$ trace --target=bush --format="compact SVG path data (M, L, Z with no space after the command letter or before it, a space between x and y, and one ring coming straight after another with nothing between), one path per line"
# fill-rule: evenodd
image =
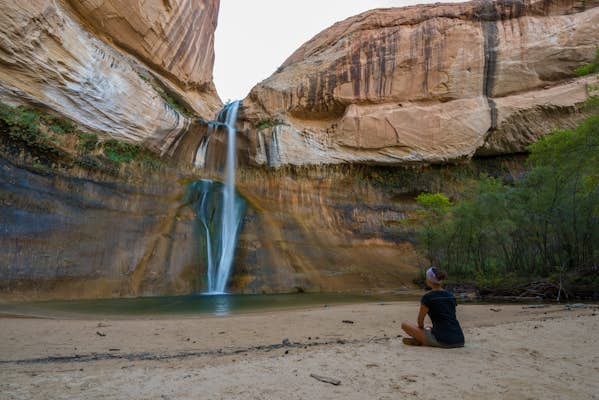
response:
M128 164L132 162L135 162L143 168L155 171L159 169L163 164L157 155L143 148L141 145L124 142L112 139L104 142L101 145L102 151L108 160L117 164L124 163Z
M75 132L75 125L69 121L64 119L49 116L44 118L44 122L47 127L52 131L59 134L67 134Z
M129 163L139 156L142 150L141 146L120 141L112 139L107 141L102 144L103 154L110 160L119 163Z
M113 175L119 174L119 164L135 162L144 169L158 170L162 164L159 158L154 154L138 145L112 139L102 143L96 133L84 132L77 132L76 126L72 122L43 112L39 110L23 106L15 107L0 102L0 132L5 142L14 154L18 154L24 149L34 156L35 162L30 167L37 171L47 172L58 165L65 167L76 165L95 170L100 170Z
M20 145L27 148L36 155L41 156L48 156L54 158L63 154L64 152L56 146L42 130L42 121L50 120L54 122L54 117L46 115L37 110L21 106L17 107L13 107L0 102L0 129L6 136L9 142Z
M599 116L595 115L589 118L576 129L560 131L546 137L530 147L530 172L518 182L508 186L499 180L483 176L475 187L460 201L452 205L440 194L423 194L417 197L422 210L423 216L418 236L420 249L431 261L435 261L452 274L464 277L487 277L491 280L510 274L547 277L558 271L572 271L593 268L599 265L599 189Z
M259 121L256 125L255 123L255 128L258 130L263 130L267 129L272 128L279 125L285 125L285 123L284 122L277 119L266 119Z
M426 210L434 213L438 215L441 215L447 212L451 208L451 203L449 199L444 195L440 193L431 194L427 193L421 193L416 199L418 205L422 207Z
M593 62L580 66L574 71L577 76L584 76L599 72L599 49L597 49L595 59Z
M97 148L98 142L98 136L95 134L87 132L79 134L79 140L77 146L77 148L80 152L87 153L91 152Z

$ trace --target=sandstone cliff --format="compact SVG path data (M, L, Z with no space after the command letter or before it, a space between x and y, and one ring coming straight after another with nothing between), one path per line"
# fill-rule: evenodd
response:
M112 1L0 0L0 250L0 299L103 297L190 293L199 289L203 262L199 255L192 210L185 206L183 172L169 167L155 154L172 155L182 141L193 138L195 115L211 119L221 105L212 83L213 39L219 0L148 1L144 0Z
M181 90L191 106L199 112L207 112L206 117L212 118L214 114L212 109L206 110L205 99L217 96L213 83L214 47L214 33L216 29L219 7L219 0L154 0L150 1L134 0L85 1L67 0L70 4L93 31L106 38L137 57L173 82L176 89Z
M13 160L6 160L0 156L0 224L0 302L8 299L89 298L191 293L197 289L204 262L198 253L198 239L194 237L195 224L192 210L184 206L183 200L185 189L174 177L169 178L145 172L142 180L135 183L88 174L83 177L68 176L63 173L44 173L24 167Z
M573 78L572 69L592 59L597 45L598 1L484 2L376 10L343 21L320 34L290 57L279 72L255 88L244 104L239 159L242 164L363 164L442 163L466 157L513 153L557 127L576 123L583 116L578 107L587 97L587 86L597 77ZM163 153L174 154L183 164L198 161L205 128L172 106L173 98L209 119L219 105L211 84L212 38L217 1L203 0L103 0L34 0L23 2L0 0L0 100L46 107L96 131L143 144ZM0 156L0 299L94 297L182 294L202 290L207 265L200 246L206 240L185 197L186 183L201 176L182 176L181 170L162 174L142 170L131 183L121 173L110 177L83 168L89 154L77 154L73 170L35 167L36 158L26 156L26 148L13 147ZM519 173L521 161L485 159L458 166L420 166L416 169L366 165L271 169L243 169L238 172L238 188L250 205L238 246L231 290L241 292L288 291L296 286L308 290L396 289L408 284L421 262L413 248L414 195L424 190L456 195L465 184L459 180L474 178L481 172L508 178ZM205 149L202 160L222 165L218 149ZM222 135L214 134L209 140L224 143ZM91 156L102 156L96 148Z
M219 0L185 1L152 1L72 2L74 9L59 0L35 0L22 2L11 0L1 0L2 13L0 17L0 100L15 104L28 103L48 108L94 130L119 138L141 143L161 153L167 153L186 131L191 122L174 103L179 103L206 118L211 118L221 105L211 82L213 58L213 37Z
M0 301L63 298L91 298L188 294L206 289L205 233L187 199L185 181L146 172L132 184L99 176L72 177L61 174L44 174L0 157L0 216L3 220L0 235ZM295 290L318 291L394 291L410 285L420 266L426 265L414 248L414 228L412 219L418 214L413 195L422 191L443 192L453 197L482 172L508 178L521 174L522 162L517 159L486 159L459 166L432 166L415 169L369 166L332 166L276 170L244 169L238 173L238 188L249 204L239 239L229 291L241 293L286 292Z
M314 37L291 56L275 74L255 87L245 101L243 110L250 162L275 166L284 164L373 163L400 164L410 162L443 163L479 155L499 155L523 151L528 144L559 127L573 125L582 119L578 106L588 98L587 87L594 77L574 79L573 69L594 57L599 41L599 2L562 0L508 0L493 2L489 1L373 10L338 23Z

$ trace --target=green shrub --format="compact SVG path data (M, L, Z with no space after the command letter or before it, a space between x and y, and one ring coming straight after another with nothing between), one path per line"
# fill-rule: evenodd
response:
M138 73L138 76L145 82L152 87L161 98L172 108L182 114L189 116L193 114L185 105L174 96L165 88L161 86L153 79L141 73Z
M75 125L71 122L65 119L58 118L50 116L47 116L42 119L47 127L52 131L59 134L67 134L75 132Z
M593 62L580 66L574 71L577 76L584 76L599 72L599 49L597 49L595 59Z
M451 206L451 201L444 195L440 193L428 194L430 193L422 193L417 196L416 200L418 205L429 211L431 211L437 214L442 214L448 211Z
M98 136L95 134L87 132L79 134L79 140L77 144L77 149L81 152L85 152L89 153L96 149L98 142Z
M557 272L572 272L596 267L599 263L599 199L599 115L593 115L575 129L559 131L545 137L530 147L531 170L520 180L508 185L497 179L483 176L473 190L467 192L462 200L452 204L441 195L421 194L417 200L423 210L418 235L419 249L429 260L436 261L453 275L463 277L477 277L481 285L494 285L502 277L509 274L528 276L550 277Z
M136 162L143 168L153 170L157 170L162 166L162 162L157 155L145 149L140 145L111 139L102 143L101 145L103 153L109 161L117 163L127 163Z
M263 130L267 129L272 128L279 125L284 125L286 124L282 121L277 119L267 119L259 121L256 125L255 123L255 128L258 130Z
M110 160L119 163L129 163L135 159L140 154L142 150L141 146L137 145L112 139L102 143L102 147L104 155Z
M55 157L65 153L55 145L42 130L42 121L46 119L53 118L44 114L37 110L21 106L17 107L13 107L4 103L0 102L0 131L5 134L9 142L15 143L19 143L23 146L28 148L36 154L41 155Z
M158 156L136 144L129 143L113 139L101 143L97 134L89 132L77 132L76 126L72 122L43 112L39 110L23 106L15 107L0 102L0 133L11 152L18 154L24 149L34 156L35 162L30 166L33 170L45 173L52 167L59 165L65 167L76 165L93 170L99 170L112 175L118 175L120 170L119 164L135 162L143 169L157 170L163 165Z

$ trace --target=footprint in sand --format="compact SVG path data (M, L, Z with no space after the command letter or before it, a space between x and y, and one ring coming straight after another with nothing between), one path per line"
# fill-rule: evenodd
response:
M417 376L413 375L403 375L405 376L401 376L401 380L402 379L408 382L413 383L417 382Z

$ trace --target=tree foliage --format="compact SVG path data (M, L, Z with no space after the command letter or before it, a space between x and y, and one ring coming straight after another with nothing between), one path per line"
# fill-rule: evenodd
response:
M472 277L505 275L548 276L557 271L570 271L596 268L599 263L599 116L595 114L574 130L563 130L548 136L530 147L530 172L518 182L508 186L498 179L484 176L462 200L452 205L438 194L421 195L418 199L425 215L419 231L419 243L422 251L427 257L455 275Z

